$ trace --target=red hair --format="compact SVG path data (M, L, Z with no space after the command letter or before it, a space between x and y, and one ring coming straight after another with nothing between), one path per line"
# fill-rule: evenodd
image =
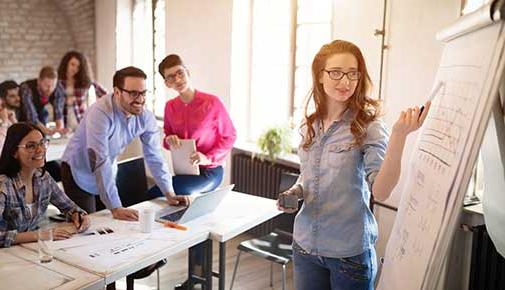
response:
M316 120L321 120L328 115L328 111L326 97L323 86L319 81L325 67L327 59L336 54L350 53L357 59L358 65L358 70L361 76L355 90L348 103L348 108L356 113L351 123L351 132L355 139L356 144L361 145L366 134L366 129L369 123L377 119L380 113L380 101L372 99L368 96L372 87L372 83L366 67L364 58L360 50L357 46L350 42L342 40L334 40L333 42L323 45L314 58L312 65L312 74L313 84L305 108L305 114L304 121L302 126L306 126L306 132L303 136L303 143L302 147L306 150L312 145L315 132L313 125ZM308 109L311 99L314 103L315 107L315 112L309 114Z

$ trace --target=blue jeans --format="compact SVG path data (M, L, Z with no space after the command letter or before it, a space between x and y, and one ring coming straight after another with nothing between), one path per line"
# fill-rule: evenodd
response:
M195 193L200 193L207 192L211 191L215 189L221 184L223 177L224 171L222 165L214 168L200 168L200 175L181 175L173 176L172 180L175 193L178 195L187 195ZM157 185L149 189L148 195L151 197L159 197L164 195L161 191Z
M297 290L367 290L373 290L375 278L377 271L377 265L375 249L372 248L356 256L344 258L333 258L311 255L304 251L300 246L293 242L294 279Z
M200 175L178 175L173 177L172 179L174 190L177 195L188 195L194 193L202 193L211 191L217 188L222 182L224 171L222 165L214 168L200 168ZM204 256L204 248L201 243L190 248L189 255L193 262L197 265L202 265ZM164 196L158 186L155 186L148 190L148 196L152 198Z

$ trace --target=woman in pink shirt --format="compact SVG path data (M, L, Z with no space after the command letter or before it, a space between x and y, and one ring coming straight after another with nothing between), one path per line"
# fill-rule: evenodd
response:
M219 186L223 178L223 161L231 150L236 139L236 132L228 113L220 99L213 95L196 90L192 87L189 77L189 72L179 55L170 54L159 65L159 71L165 81L165 86L176 91L180 94L166 103L164 114L164 147L168 149L180 147L180 139L194 139L196 144L196 150L190 157L189 162L199 165L200 175L177 175L173 177L173 185L176 194L180 195L212 191ZM198 249L192 255L196 265L201 265L202 252ZM184 290L186 283L175 288Z
M191 85L189 78L189 72L178 55L173 54L167 56L159 65L159 71L165 80L165 86L176 91L180 94L166 103L164 117L164 147L168 149L180 147L180 139L194 139L196 144L196 150L190 157L189 162L200 165L200 175L177 175L173 177L173 184L176 194L188 194L212 191L220 185L223 177L223 161L232 148L236 137L236 131L224 105L218 97L210 94L195 90Z

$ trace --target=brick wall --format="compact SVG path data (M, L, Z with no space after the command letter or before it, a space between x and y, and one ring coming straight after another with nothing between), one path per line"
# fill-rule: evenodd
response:
M68 50L75 49L82 51L89 57L90 62L94 68L95 53L94 26L94 0L0 0L0 81L7 79L13 79L19 82L36 77L41 67L47 65L58 66L61 59Z

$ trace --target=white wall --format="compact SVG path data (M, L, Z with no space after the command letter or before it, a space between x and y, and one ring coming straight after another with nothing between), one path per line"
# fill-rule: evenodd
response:
M194 88L220 96L225 104L229 106L230 86L231 44L232 0L166 0L166 48L167 54L176 53L181 56L189 69Z
M231 50L232 21L233 0L166 0L166 49L167 55L173 53L179 54L183 59L190 72L190 77L195 88L219 96L228 109L230 105ZM226 164L224 182L229 184L230 160Z

